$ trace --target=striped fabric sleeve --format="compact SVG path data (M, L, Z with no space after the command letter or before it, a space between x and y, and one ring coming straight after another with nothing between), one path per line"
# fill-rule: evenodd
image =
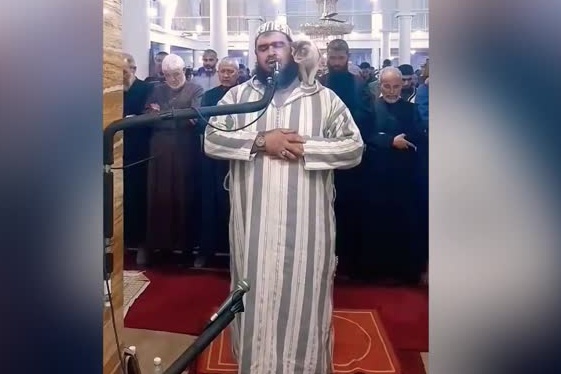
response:
M204 151L210 157L220 159L247 161L253 160L255 156L251 151L258 133L259 132L242 130L238 131L223 131L217 129L232 130L244 125L237 122L237 115L227 115L225 116L219 116L211 117L209 122L213 127L207 126L205 130L204 141ZM236 91L235 87L228 91L218 105L232 104L236 103Z
M329 97L330 103L325 103L327 107L327 118L325 122L324 136L320 136L306 137L306 142L304 145L304 169L311 170L350 169L361 163L363 151L363 141L359 130L351 115L349 110L342 101L336 95Z

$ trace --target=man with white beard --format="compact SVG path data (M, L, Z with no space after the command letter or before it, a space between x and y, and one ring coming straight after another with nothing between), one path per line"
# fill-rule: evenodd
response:
M362 134L367 147L363 160L363 166L366 172L363 187L363 215L360 220L364 226L363 232L367 237L363 239L360 262L361 269L357 269L363 278L410 284L418 283L426 261L423 257L419 221L420 217L419 203L417 194L419 165L419 150L425 150L428 145L425 139L421 122L415 105L402 98L403 79L401 71L393 66L382 69L379 76L381 96L374 101L375 120L373 127L366 127Z
M168 252L178 250L190 255L194 246L196 227L200 220L196 207L194 181L197 159L200 155L200 142L196 127L196 121L184 119L178 128L172 119L154 127L150 143L150 156L155 158L150 160L148 171L148 212L146 234L146 248L137 253L137 262L144 265L149 259L145 256L156 250ZM156 86L147 101L147 112L154 112L200 107L203 88L186 80L184 60L179 56L170 53L162 62L162 70L165 82Z

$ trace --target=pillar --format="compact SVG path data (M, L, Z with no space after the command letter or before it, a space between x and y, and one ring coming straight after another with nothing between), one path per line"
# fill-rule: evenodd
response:
M195 70L201 67L202 65L202 60L204 52L205 51L199 50L194 50L193 53L193 69L195 69Z
M175 16L178 3L178 0L161 0L160 3L162 7L162 15L163 22L162 26L166 32L170 32L172 30L173 20ZM171 53L171 44L163 44L163 51L168 52L166 53Z
M261 7L260 2L255 2L251 0L246 0L246 5L248 25L248 64L247 66L252 72L254 68L256 63L255 46L255 42L256 34L257 30L262 23L263 22L261 17L259 14L261 11Z
M227 0L210 0L210 47L216 51L219 59L221 59L228 56L228 33L227 26L228 22L227 15Z
M150 4L148 0L122 0L122 41L123 51L132 55L135 59L137 67L136 76L141 79L145 79L149 74L150 46L150 23L148 11Z
M383 10L379 0L372 2L371 19L371 33L372 39L376 41L371 51L371 65L376 68L379 68L381 65L381 51L380 47L381 41L380 41L382 33L383 27Z
M135 44L130 42L138 41L139 36L138 32L148 30L148 24L144 30L133 22L124 29L125 14L134 20L135 10L140 10L136 14L138 20L149 23L146 2L144 7L138 6L139 0L126 0L127 8L123 7L119 9L125 2L120 0L102 0L103 6L108 12L107 17L101 26L103 34L103 79L99 81L103 86L103 128L123 116L123 93L122 88L123 80L122 76L123 72L122 67L115 64L114 55L116 46L121 39L127 42L128 53L134 54L138 64L143 62L147 74L149 37L142 43L137 43L137 50L134 49ZM111 185L113 217L113 233L110 250L113 256L113 270L109 284L114 305L115 323L114 325L111 316L112 309L104 303L103 314L103 348L102 358L104 374L120 374L119 360L124 344L120 341L120 347L116 345L115 333L121 337L124 332L124 310L123 305L124 295L123 282L124 278L123 265L124 254L123 231L123 182L122 173L115 173L113 187ZM123 149L122 142L115 142L114 154L116 163L121 161ZM100 283L98 300L99 306L102 297L101 293L102 287ZM101 273L101 263L97 267ZM100 246L99 253L100 257L102 251ZM98 236L101 244L101 235Z
M411 36L413 13L399 13L397 17L399 21L399 64L411 64Z
M380 47L381 51L380 56L381 54L381 60L390 59L391 53L390 37L391 29L391 14L385 10L382 16L382 27L380 31L381 33L381 45Z
M280 23L287 24L286 0L274 0L275 7L276 11L276 21Z
M414 15L412 12L412 0L398 0L398 13L397 15L399 27L399 64L411 64L411 43L412 21Z
M381 65L380 54L380 50L377 45L371 49L371 66L375 68L379 68Z

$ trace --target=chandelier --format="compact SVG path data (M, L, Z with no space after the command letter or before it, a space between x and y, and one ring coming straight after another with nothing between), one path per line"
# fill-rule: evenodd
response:
M307 23L300 25L300 30L306 35L313 39L329 40L335 38L340 38L344 35L350 34L353 31L354 25L334 18L337 14L336 7L337 0L316 0L320 17L318 21L314 23Z

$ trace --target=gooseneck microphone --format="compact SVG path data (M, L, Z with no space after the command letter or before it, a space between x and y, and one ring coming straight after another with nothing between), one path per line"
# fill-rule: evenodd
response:
M204 351L211 343L234 319L236 314L244 311L243 295L251 288L247 280L243 280L238 283L236 288L222 305L218 312L213 315L212 321L204 330L188 349L174 362L169 367L163 374L181 374L186 370L191 369L191 367L200 353Z
M232 306L234 304L241 300L245 293L246 293L250 290L250 286L247 280L242 280L237 283L237 287L233 290L225 301L220 307L216 313L211 316L210 321L212 323L222 314L227 310L229 310Z

